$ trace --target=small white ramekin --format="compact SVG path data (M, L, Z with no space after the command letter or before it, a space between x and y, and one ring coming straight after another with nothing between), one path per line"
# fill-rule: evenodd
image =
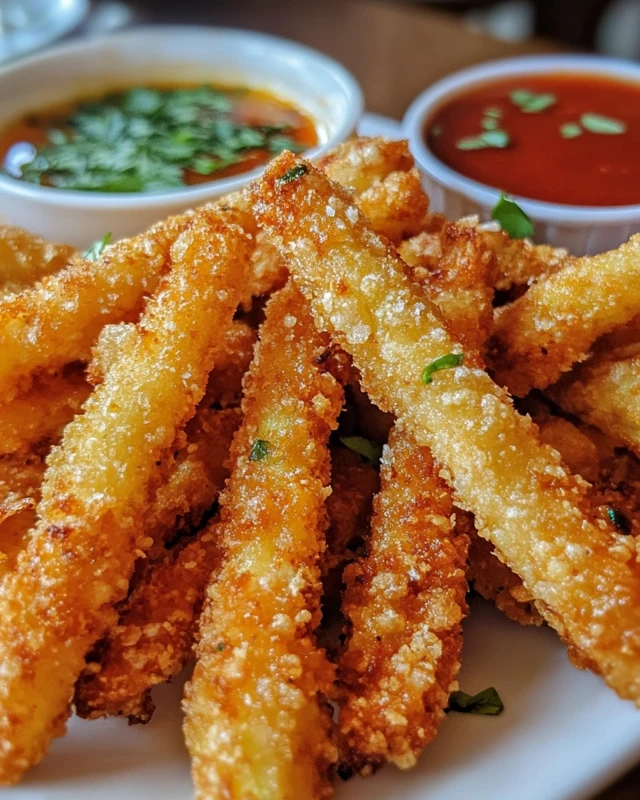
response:
M336 61L305 46L268 35L232 29L180 26L156 26L140 28L58 47L0 71L0 125L5 125L26 113L104 90L167 81L202 81L267 90L300 108L315 121L320 143L306 154L310 157L320 156L353 134L363 111L362 92L354 77ZM190 187L158 193L113 194L76 191L37 186L0 174L0 221L24 227L51 239L82 247L110 232L116 239L140 232L158 220L237 190L261 173L260 169Z
M457 72L434 84L417 97L407 111L402 123L403 135L407 138L431 201L431 208L452 219L474 214L485 220L490 219L491 211L499 196L499 190L466 177L443 163L427 147L424 140L424 125L430 117L452 97L474 86L506 78L553 73L578 73L612 77L637 82L640 90L640 64L595 56L567 55L541 55L520 57L488 62ZM514 197L534 223L536 241L564 247L576 255L596 253L617 247L631 235L640 231L640 205L613 207L586 207L543 202L521 197Z

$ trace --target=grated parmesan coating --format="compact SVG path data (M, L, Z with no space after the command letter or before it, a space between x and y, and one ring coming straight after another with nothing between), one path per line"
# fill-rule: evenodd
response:
M220 331L230 326L240 295L249 256L249 244L242 228L235 224L238 215L200 211L170 250L173 268L148 305L140 323L85 406L85 411L66 427L62 444L50 454L35 526L13 572L3 581L0 609L0 783L12 783L44 755L52 737L63 732L76 679L84 665L85 653L117 619L112 605L126 597L135 557L142 554L149 541L139 534L139 520L144 516L158 471L156 462L162 459L204 392Z
M492 347L492 366L498 383L507 387L515 396L525 396L531 388L543 389L552 384L576 362L584 360L596 339L631 320L640 313L640 258L640 235L636 235L616 250L598 255L568 260L561 270L534 283L523 296L511 304L497 309Z
M365 556L346 568L343 610L347 619L347 644L338 666L341 695L339 724L342 774L354 771L367 774L388 760L405 769L414 766L422 749L434 738L445 712L450 692L455 688L462 644L462 619L465 614L467 537L455 531L451 493L426 447L418 447L408 434L394 427L382 459L381 489L374 501L374 511Z
M640 704L640 566L636 561L634 543L599 518L588 499L585 482L570 475L556 451L542 444L532 421L515 413L508 396L482 370L462 365L437 372L428 386L421 381L422 368L446 354L460 352L460 346L448 332L440 313L408 278L394 250L372 232L362 215L353 216L350 196L311 167L297 180L280 184L279 178L300 161L285 153L269 165L262 180L252 184L257 220L289 260L293 277L309 299L318 327L329 332L352 357L362 376L363 386L377 405L396 414L400 423L415 437L418 444L430 446L435 459L449 469L460 506L474 513L480 534L491 541L500 558L521 577L541 613L581 659L599 673L622 696ZM366 340L354 339L352 333L364 324L371 330ZM328 203L337 211L332 218L324 213Z
M331 796L329 775L337 754L331 740L331 718L324 699L332 687L333 669L315 642L314 631L320 620L321 583L319 565L327 522L324 501L328 493L330 465L326 443L342 406L342 391L331 375L322 372L316 358L326 349L326 340L316 334L303 298L289 284L269 301L256 355L245 382L242 425L232 446L232 475L222 499L222 525L219 533L223 564L210 583L201 619L196 668L185 695L185 739L190 753L197 798L225 797L230 800L318 798ZM266 442L266 449L251 457L257 439ZM287 315L295 316L297 322L289 328L282 323Z

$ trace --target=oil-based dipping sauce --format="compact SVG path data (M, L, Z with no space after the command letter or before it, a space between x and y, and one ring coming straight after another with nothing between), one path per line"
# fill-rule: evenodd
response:
M175 189L237 174L254 169L285 149L301 152L317 144L317 133L313 121L299 110L266 92L236 87L178 85L134 87L31 113L7 126L0 134L0 151L5 171L11 176L36 184L64 189L106 192L151 192Z
M486 83L461 93L444 103L427 122L424 133L427 146L441 161L469 178L516 195L541 201L584 206L622 206L640 203L640 84L595 75L568 73L525 76Z

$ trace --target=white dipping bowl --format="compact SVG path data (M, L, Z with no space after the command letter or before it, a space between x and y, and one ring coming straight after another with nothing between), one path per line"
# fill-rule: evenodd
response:
M86 40L53 49L0 71L0 125L7 125L24 114L110 89L172 81L208 82L266 90L308 114L316 125L319 144L304 155L311 158L321 156L354 133L363 110L362 92L354 77L337 62L307 47L276 37L233 29L180 26L152 26ZM141 232L158 220L237 190L262 173L260 169L184 188L155 193L99 193L42 187L0 174L0 221L29 229L49 239L83 247L111 232L115 240Z
M640 64L595 56L554 55L520 57L488 62L457 72L434 84L415 99L403 119L402 128L422 176L423 184L431 200L431 209L442 213L451 220L474 214L487 221L500 195L499 190L466 177L440 161L427 147L424 140L425 123L451 98L476 86L507 78L522 77L553 73L575 73L615 78L637 83L640 91ZM511 195L532 220L535 240L567 248L576 255L597 253L617 247L640 229L640 205L589 207L550 203Z

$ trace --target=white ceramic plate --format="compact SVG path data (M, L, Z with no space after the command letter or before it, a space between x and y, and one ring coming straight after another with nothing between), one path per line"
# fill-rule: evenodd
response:
M404 774L389 767L368 780L354 780L338 788L337 800L462 800L576 800L589 798L640 759L640 712L618 699L596 676L573 669L568 662L565 649L551 630L524 628L509 622L485 601L475 601L465 627L464 664L460 678L461 688L472 693L495 685L505 704L505 712L497 718L450 714L417 768ZM182 742L180 704L181 682L157 690L158 710L149 726L129 728L123 720L91 722L72 720L66 737L56 742L44 763L31 773L23 785L1 793L8 800L135 800L152 797L156 800L187 800L192 797L188 760ZM361 127L361 133L398 136L398 126L393 121L367 116Z

